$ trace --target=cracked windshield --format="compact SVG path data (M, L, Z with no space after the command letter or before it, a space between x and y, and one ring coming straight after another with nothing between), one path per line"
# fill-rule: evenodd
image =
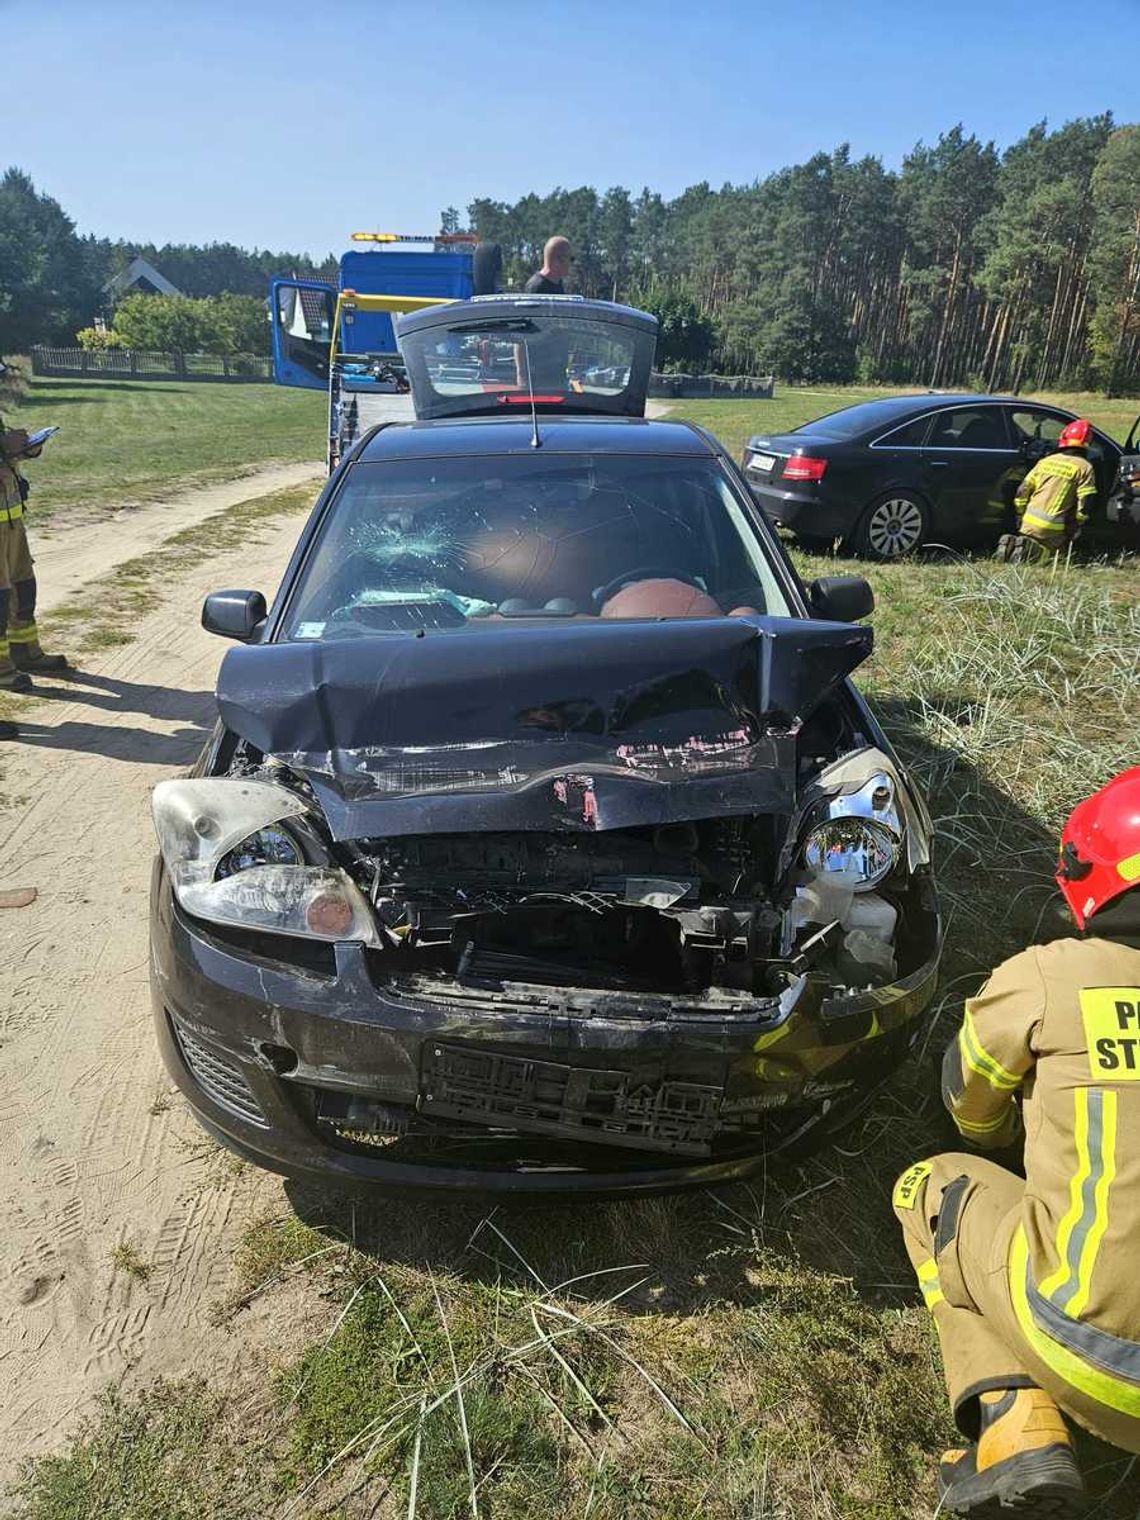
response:
M579 456L501 457L485 460L477 473L470 458L358 466L350 475L328 518L318 547L293 599L284 637L311 641L411 629L442 630L503 624L503 620L787 615L788 605L742 505L713 463L646 456Z

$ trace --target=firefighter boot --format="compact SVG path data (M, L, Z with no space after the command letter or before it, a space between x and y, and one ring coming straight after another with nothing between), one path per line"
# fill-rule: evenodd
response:
M980 1436L968 1449L945 1452L939 1470L940 1505L950 1514L994 1520L1011 1514L1065 1520L1085 1513L1085 1491L1062 1415L1053 1400L1040 1388L995 1389L980 1394Z
M48 654L43 651L38 639L38 633L34 621L23 623L14 620L9 631L11 661L21 672L57 672L69 669L69 662L66 656L59 654Z
M21 670L17 669L10 656L9 647L5 638L0 637L0 692L23 692L31 689L32 682L29 676Z

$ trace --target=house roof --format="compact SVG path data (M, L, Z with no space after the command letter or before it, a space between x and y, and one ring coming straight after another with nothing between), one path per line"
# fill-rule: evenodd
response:
M183 293L148 261L140 256L135 256L128 265L105 284L104 291L113 297L124 295L136 284L144 280L160 294L177 296Z

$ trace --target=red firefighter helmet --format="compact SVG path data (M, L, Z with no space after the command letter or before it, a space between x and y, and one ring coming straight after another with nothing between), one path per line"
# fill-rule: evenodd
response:
M1076 807L1063 829L1056 881L1079 927L1083 932L1089 920L1102 908L1133 887L1140 886L1140 765L1126 770Z
M1090 422L1086 419L1081 418L1070 422L1063 428L1058 438L1058 448L1082 448L1088 444L1092 429Z

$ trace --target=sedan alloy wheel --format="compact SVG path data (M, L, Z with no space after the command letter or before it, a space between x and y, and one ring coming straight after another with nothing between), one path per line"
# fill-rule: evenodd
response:
M882 499L871 507L861 523L857 533L857 545L863 551L880 560L893 560L911 553L921 545L926 533L926 516L923 508L914 498L904 495L892 495Z

